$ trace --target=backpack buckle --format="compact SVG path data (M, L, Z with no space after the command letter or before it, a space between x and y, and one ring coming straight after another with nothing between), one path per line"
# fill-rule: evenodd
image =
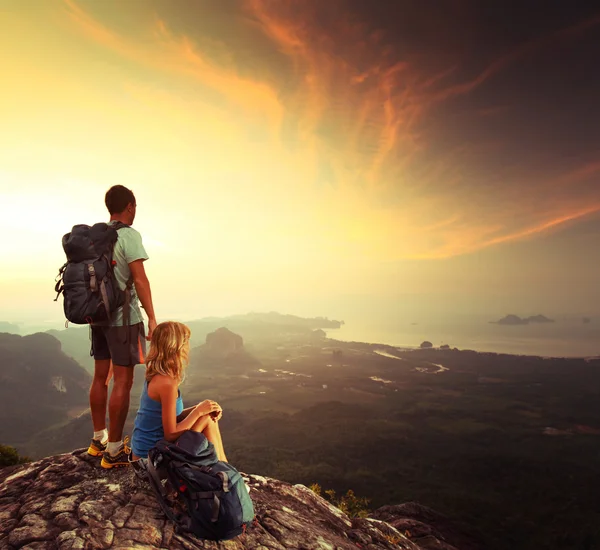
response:
M97 292L97 283L95 269L92 263L88 264L88 271L90 275L90 289L91 287L92 292Z

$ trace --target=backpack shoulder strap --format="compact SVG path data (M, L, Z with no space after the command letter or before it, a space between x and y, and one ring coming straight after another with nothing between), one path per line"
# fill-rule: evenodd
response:
M162 510L167 517L177 525L181 525L181 518L175 514L167 502L165 489L161 481L152 459L149 458L147 462L146 467L149 477L150 484L156 496Z
M110 224L110 226L117 230L123 228L130 228L131 226L119 221L116 221L116 223Z
M130 276L126 283L125 291L125 301L123 305L123 324L129 327L131 306L130 307L131 297L131 292L133 285L133 278L134 277ZM118 231L119 229L126 228L130 228L131 226L119 221L114 222L116 223L106 224ZM127 332L127 337L124 343L127 343L129 339L129 332Z
M56 282L55 287L55 292L57 292L56 298L54 299L55 303L58 299L60 295L64 290L64 283L63 281L64 273L68 264L68 262L67 262L59 269L59 273L55 279Z

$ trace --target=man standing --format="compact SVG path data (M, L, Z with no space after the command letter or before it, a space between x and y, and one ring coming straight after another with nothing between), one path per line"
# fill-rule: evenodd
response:
M108 468L128 465L130 450L127 437L123 442L123 431L128 412L135 365L145 362L145 335L143 319L139 304L140 300L148 318L148 341L156 325L149 281L144 270L144 261L149 258L142 244L141 236L132 226L136 212L136 200L132 191L121 185L110 187L105 196L105 203L110 215L109 224L117 224L118 238L113 251L114 274L119 286L123 290L130 286L130 301L115 311L108 326L91 325L92 348L95 362L93 381L90 390L90 404L94 433L88 452L92 456L102 456L101 467ZM113 387L108 404L109 427L106 431L106 414L109 376L112 361Z

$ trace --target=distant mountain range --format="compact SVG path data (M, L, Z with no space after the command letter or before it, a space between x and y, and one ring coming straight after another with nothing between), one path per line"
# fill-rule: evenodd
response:
M18 324L2 321L0 321L0 333L4 333L19 334L20 332L20 328Z
M33 434L65 422L85 410L88 405L88 392L91 379L89 374L73 359L62 351L60 342L50 334L41 333L25 336L4 333L0 333L0 414L0 442L17 442L30 440Z
M297 328L302 327L307 329L328 328L339 328L344 325L344 321L331 320L326 317L322 317L306 318L288 314L283 314L274 311L270 312L252 312L244 314L239 314L223 317L206 317L194 322L209 323L222 323L225 321L235 323L247 324L256 322Z
M305 318L273 312L266 313L252 313L235 315L224 317L209 317L185 322L190 328L192 332L190 342L192 347L203 345L206 340L206 336L220 328L224 327L241 336L245 341L254 342L263 342L274 341L288 337L309 335L314 330L326 328L339 328L343 325L344 321L331 320L325 317ZM62 345L62 349L92 374L94 363L90 353L89 327L74 326L61 330L50 330L46 332L58 339Z

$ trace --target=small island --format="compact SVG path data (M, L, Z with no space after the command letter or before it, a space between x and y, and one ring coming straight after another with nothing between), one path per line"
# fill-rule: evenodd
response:
M524 318L521 317L514 314L509 314L497 321L490 321L490 324L509 325L513 326L524 325L539 323L543 324L546 323L554 323L555 321L541 314Z

